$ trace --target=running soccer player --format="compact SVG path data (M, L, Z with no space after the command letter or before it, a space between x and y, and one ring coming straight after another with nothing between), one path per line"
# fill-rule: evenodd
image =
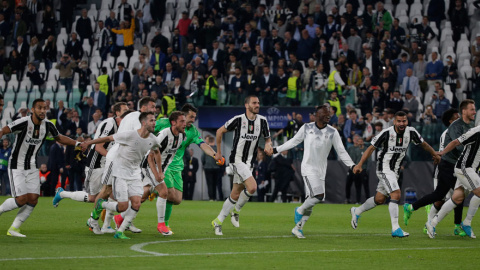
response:
M173 205L178 205L182 202L183 196L183 183L182 174L184 167L183 157L186 149L193 143L197 144L205 154L215 159L215 151L201 138L201 134L193 124L195 121L198 110L193 105L186 103L181 110L186 115L186 126L185 130L186 138L177 151L171 163L168 167L165 173L165 184L168 189L167 202L165 212L165 224L171 232L169 221L171 216ZM170 128L171 124L168 118L163 118L156 121L155 134L166 128ZM144 194L143 200L147 198L149 193L149 189Z
M140 114L144 112L155 112L155 100L149 97L145 97L139 100L139 106L140 110L129 114L123 118L121 123L118 128L117 133L134 130L138 130L141 126L139 119ZM95 199L95 206L100 198L107 200L112 192L112 184L113 176L112 171L114 160L116 160L118 147L115 143L110 149L106 155L105 168L102 177L102 182L103 186L100 192ZM103 234L98 224L98 218L97 220L90 218L86 224L93 229L91 230L96 234ZM102 228L108 228L114 215L112 211L107 210ZM126 229L136 233L142 232L132 224ZM121 214L125 216L125 213Z
M415 211L422 207L436 202L437 209L440 209L443 200L451 188L454 189L457 181L457 178L454 171L456 162L459 159L463 149L463 145L459 145L457 148L441 157L441 161L438 167L439 171L438 176L438 184L434 192L423 197L412 204L404 206L404 221L406 225L414 210ZM474 127L475 115L476 113L474 100L469 99L461 101L460 106L461 118L453 122L448 128L445 138L444 145L448 145L452 141L459 137L470 129ZM455 208L454 224L456 224L454 230L455 235L465 236L466 234L462 228L461 224L462 218L463 204L462 207Z
M316 108L315 115L315 122L304 124L298 131L294 137L285 143L273 149L274 154L291 149L303 142L306 145L303 158L301 168L301 172L305 185L305 192L307 195L305 201L300 207L296 207L294 216L295 226L292 230L292 234L298 238L305 238L303 232L303 228L312 213L314 206L324 200L325 194L325 177L327 169L328 156L332 147L333 146L340 160L342 160L347 167L352 168L356 165L350 157L344 147L340 136L337 130L328 124L330 117L330 106L323 105Z
M153 112L142 112L139 117L141 128L137 130L132 130L123 132L119 132L113 135L93 140L86 143L86 145L103 143L115 141L118 146L115 161L112 166L112 174L113 178L112 182L113 194L117 202L108 202L102 199L99 199L92 214L93 220L98 220L100 214L104 208L110 209L114 209L119 212L125 212L124 220L113 237L120 239L131 239L124 234L125 230L135 218L141 205L141 200L143 193L143 186L141 174L141 162L148 151L152 150L157 158L160 156L159 145L156 138L153 134L155 127L155 117ZM156 175L160 177L156 180L160 182L162 175ZM161 164L161 160L157 159L157 163ZM132 206L129 207L129 200Z
M408 122L406 113L402 111L398 111L395 115L394 120L394 126L383 130L382 132L373 138L372 143L363 155L359 163L353 169L354 174L362 171L362 166L376 149L381 149L378 152L376 169L379 180L377 187L377 193L358 208L352 207L350 211L352 216L351 225L353 229L357 229L358 220L363 212L370 210L379 205L384 203L388 196L390 196L389 211L391 219L392 231L392 237L408 237L409 233L403 231L398 224L398 205L401 195L401 193L398 181L400 166L405 156L410 142L420 146L426 151L430 153L437 164L440 159L440 157L427 142L425 142L416 129L412 127L407 126Z
M95 199L102 187L102 182L101 180L104 169L105 161L105 157L108 151L113 145L113 143L108 142L103 145L98 144L96 145L92 145L87 155L85 171L86 178L85 181L85 187L86 191L67 192L62 187L58 188L55 196L53 200L53 206L57 207L62 199L69 198L76 201L94 203ZM127 103L120 102L113 105L113 112L115 116L106 119L100 123L95 134L94 139L101 138L115 134L122 120L122 116L128 109Z
M29 217L37 203L40 192L39 170L36 167L36 157L46 137L51 135L58 142L65 145L83 146L84 144L71 139L65 136L60 135L54 124L45 118L47 109L44 99L35 99L31 109L32 115L21 118L2 128L0 132L0 137L13 132L16 136L13 146L13 150L8 163L8 170L11 187L12 197L4 201L0 208L0 215L5 212L20 208L13 223L7 232L7 235L17 237L27 237L20 233L20 227Z
M258 97L254 96L247 96L245 100L246 113L234 117L225 123L225 125L219 128L216 133L217 151L215 158L217 161L222 159L221 148L222 138L224 134L230 131L235 131L232 150L229 160L229 165L234 173L233 185L231 193L224 203L219 215L211 222L216 235L223 235L222 230L222 224L226 217L231 214L231 221L234 227L239 227L239 214L242 208L256 191L257 187L256 181L252 175L253 163L253 157L257 155L258 145L260 136L265 137L265 152L268 156L273 154L268 123L266 118L258 114L260 106Z
M462 228L467 235L472 238L476 238L471 227L471 222L480 204L480 176L477 174L480 167L480 126L471 129L459 137L448 144L443 151L439 153L443 156L457 147L461 144L464 146L463 151L455 166L455 173L457 180L454 192L451 198L445 202L435 217L431 221L426 223L429 238L435 238L435 228L440 221L450 212L462 204L465 199L465 189L474 193L471 199L466 218L465 218L461 224Z

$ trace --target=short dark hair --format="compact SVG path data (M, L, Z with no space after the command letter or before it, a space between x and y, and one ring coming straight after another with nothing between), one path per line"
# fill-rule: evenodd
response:
M461 112L467 108L469 104L475 104L474 100L470 99L467 99L463 100L460 104L459 108L460 112Z
M139 104L139 108L142 108L144 106L149 106L147 105L151 102L154 102L155 104L155 100L153 98L149 97L145 97L141 99L140 98Z
M187 103L182 106L181 111L182 112L185 114L187 114L191 111L195 113L199 112L198 111L198 109L191 104Z
M413 92L410 90L408 90L404 93L407 94L413 95Z
M135 111L128 109L130 110L128 110L121 115L120 118L124 119L122 118L124 118L129 114Z
M250 95L246 97L244 101L244 104L248 104L249 103L251 98L258 98L258 96L254 95Z
M383 124L381 122L377 122L373 125L376 126L378 126L383 128Z
M458 110L454 108L449 108L451 109L446 110L443 114L441 119L443 124L447 127L449 127L450 123L450 121L457 112L458 114Z
M174 111L170 114L169 119L170 123L174 122L172 121L177 121L180 116L185 115L182 111Z
M154 113L152 112L142 112L139 117L139 119L140 123L141 123L146 120L149 115L153 115L154 117Z
M404 117L408 115L403 111L398 111L395 113L395 117Z
M4 98L3 94L0 94L0 100L3 100Z
M121 106L126 105L124 106L128 106L126 102L116 102L118 103L114 104L113 109L113 113L116 114L116 112L122 111L121 110Z
M34 100L32 104L32 107L35 108L36 104L40 102L44 102L46 101L40 98L38 98Z

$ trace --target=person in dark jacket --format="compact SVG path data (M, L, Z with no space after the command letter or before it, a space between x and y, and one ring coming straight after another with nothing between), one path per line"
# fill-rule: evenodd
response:
M184 199L187 200L192 200L193 198L194 191L196 180L196 174L199 168L199 162L197 158L193 157L194 153L194 151L191 147L188 152L189 153L188 157L185 155L183 177L183 181Z
M80 160L76 159L75 146L66 146L65 157L65 168L66 168L70 183L70 191L82 191L82 179L84 178L85 164L85 160ZM79 137L76 139L80 142L84 141L83 137Z
M202 154L201 160L205 173L207 183L209 198L210 202L216 200L216 189L218 189L218 197L220 201L224 200L222 188L222 182L223 170L221 166L217 165L215 160L211 158L207 158L206 154ZM216 152L215 138L211 136L207 136L206 140L209 146Z
M275 180L275 186L271 197L269 201L274 202L280 190L281 194L282 202L287 202L287 191L289 187L289 184L293 179L295 171L293 167L293 160L287 157L288 151L282 151L281 154L272 159L272 161L268 169L275 174L272 176Z
M268 175L269 175L268 170L268 163L265 156L264 152L259 150L257 153L257 159L254 163L254 173L255 179L257 183L257 201L260 202L265 202L265 195L267 191L269 186Z
M51 177L50 190L49 194L55 194L55 190L60 174L62 177L61 184L62 188L65 188L65 183L66 179L65 174L65 157L63 145L57 142L50 147L49 157L47 165L48 170L51 172Z

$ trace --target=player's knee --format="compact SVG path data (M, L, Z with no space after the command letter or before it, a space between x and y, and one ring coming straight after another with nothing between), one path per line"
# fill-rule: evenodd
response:
M254 194L256 192L257 188L256 186L252 187L247 187L246 189L249 194Z
M15 198L16 204L20 207L21 207L27 203L28 201L27 196L25 195L23 196L19 196Z
M34 206L38 203L38 198L29 198L26 203L29 205Z
M391 200L398 200L396 201L400 200L401 194L400 190L395 190L397 191L393 191L390 195Z
M88 202L91 203L95 202L96 196L88 195Z
M463 203L464 199L465 198L459 197L452 197L452 201L457 205L459 205Z
M168 195L168 192L166 188L159 188L161 189L157 189L157 190L159 197L162 197L160 198L166 199Z
M132 202L132 206L131 204L132 209L136 210L137 211L138 211L141 205L141 200L136 201Z
M117 208L119 213L120 212L125 212L127 210L128 206L128 202L120 202L122 203L118 203Z

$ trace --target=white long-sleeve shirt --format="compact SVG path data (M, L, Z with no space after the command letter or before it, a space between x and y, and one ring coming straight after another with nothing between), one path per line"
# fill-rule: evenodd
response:
M292 139L281 145L276 148L277 153L293 148L304 141L304 154L301 166L301 172L302 176L314 175L325 181L326 170L327 171L328 156L333 145L339 158L348 167L355 165L351 158L348 154L343 145L340 135L336 129L329 125L321 129L317 126L315 122L311 122L303 125Z

